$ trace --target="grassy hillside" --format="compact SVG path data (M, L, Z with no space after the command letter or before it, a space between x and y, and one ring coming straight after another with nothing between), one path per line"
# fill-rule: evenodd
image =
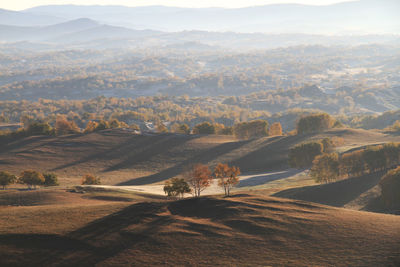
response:
M400 217L341 209L298 201L247 195L242 194L229 198L207 197L168 202L144 202L133 204L111 202L107 205L96 205L29 207L12 207L0 209L0 259L4 265L16 264L20 266L81 265L116 266L127 265L176 265L225 266L229 265L252 266L265 265L306 266L395 266L400 264L400 257L398 253L400 246Z
M82 176L87 173L93 173L99 176L104 184L124 184L136 185L160 182L180 174L188 165L199 162L213 165L219 162L223 162L238 165L244 174L284 170L288 168L287 161L287 154L290 147L298 143L311 139L318 139L326 136L330 137L337 136L342 137L344 141L340 150L345 150L369 144L400 140L400 136L391 136L378 132L361 130L337 129L318 135L288 136L267 137L258 139L240 141L228 136L208 136L169 134L159 134L137 135L121 130L111 130L84 135L71 135L56 137L30 137L0 144L0 168L19 174L23 169L31 169L54 172L58 174L62 185L74 185L79 183Z

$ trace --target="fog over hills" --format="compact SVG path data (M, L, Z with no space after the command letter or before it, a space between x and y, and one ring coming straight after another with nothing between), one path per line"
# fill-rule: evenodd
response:
M166 31L198 30L211 31L282 33L337 34L400 33L400 21L398 17L400 10L400 2L396 0L359 0L361 1L348 2L325 6L317 6L293 4L279 4L232 9L222 8L183 8L159 6L135 7L113 6L86 6L64 5L39 6L19 12L0 12L0 24L24 26L48 25L60 22L61 18L65 21L86 17L97 21L101 23L137 29L150 29Z

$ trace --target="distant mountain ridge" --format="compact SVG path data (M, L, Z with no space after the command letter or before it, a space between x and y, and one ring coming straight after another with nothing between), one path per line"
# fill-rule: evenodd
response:
M221 8L199 8L201 9L157 6L134 7L114 6L87 6L61 5L39 6L19 12L0 10L0 24L23 26L40 26L54 24L84 17L97 21L102 24L107 24L136 29L149 29L167 31L200 30L209 31L218 31L280 33L336 34L400 33L400 27L400 1L394 0L361 0L350 2L346 2L325 6L316 6L293 4L277 4L233 9ZM20 17L18 21L14 17Z

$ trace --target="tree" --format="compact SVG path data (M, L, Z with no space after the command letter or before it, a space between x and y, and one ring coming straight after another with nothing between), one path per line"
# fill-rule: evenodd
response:
M159 123L158 123L156 128L158 133L166 133L168 132L168 128L161 122Z
M196 134L215 134L215 126L208 122L202 122L204 123L197 124L193 129L193 133Z
M212 181L211 171L209 169L207 165L201 164L196 164L188 173L188 181L189 185L193 188L194 196L199 197L202 191L211 185Z
M256 138L266 136L268 136L268 122L265 120L254 120L252 121L239 123L234 125L234 132L235 136L241 139L245 139Z
M97 185L101 184L100 178L98 178L91 174L85 174L87 175L83 176L81 183L83 185Z
M332 153L334 151L335 147L335 145L333 141L329 138L325 138L321 140L321 144L323 145L323 152L326 153Z
M341 175L347 175L348 177L361 175L364 171L365 170L364 166L365 164L363 158L363 154L364 150L359 150L357 151L350 152L343 154L340 158L340 163L339 170Z
M171 178L173 179L167 181L165 184L163 189L165 193L169 197L176 197L180 195L182 199L185 193L189 193L192 191L191 190L188 183L182 178Z
M276 122L272 124L269 129L269 135L272 136L282 135L282 127L280 123L278 122Z
M71 134L80 132L80 130L74 121L69 121L64 117L66 116L57 116L55 128L56 128L56 134L59 135Z
M310 170L310 174L313 179L317 182L324 182L326 183L334 181L338 178L339 174L339 161L338 154L334 153L330 153L330 154L325 153L316 157L313 162L313 166Z
M179 132L182 133L186 134L190 134L190 127L186 124L180 124L178 128Z
M214 173L215 177L219 179L218 184L219 186L224 188L225 197L230 195L230 191L232 187L239 183L239 180L238 175L240 174L240 170L239 168L234 166L230 167L226 164L218 163L218 164L215 168Z
M309 167L312 163L315 157L322 154L323 152L323 145L319 142L311 142L307 143L302 143L295 146L290 149L289 154L289 164L291 167L298 168L302 168Z
M96 131L98 124L97 122L93 121L89 121L88 123L87 121L86 127L84 131L84 133L90 133Z
M321 132L330 128L332 128L334 121L329 114L324 113L320 113L318 114L313 114L300 118L299 122L297 124L297 133L300 134L305 134L310 133Z
M31 170L26 170L22 172L19 178L19 182L25 184L27 184L29 189L33 188L36 189L36 186L39 185L43 184L45 181L45 179L43 175L39 172Z
M0 174L0 184L3 188L3 190L10 184L14 183L16 180L16 176L9 173L5 171L1 171Z
M400 166L395 169L391 170L384 175L381 179L379 183L379 185L381 189L381 196L385 206L390 207L399 207L400 205Z
M44 173L43 176L45 180L44 183L45 186L55 186L59 185L57 177L57 175L53 173Z
M47 123L34 122L34 123L29 124L29 125L26 130L26 132L28 136L37 135L52 135L54 132L50 125Z

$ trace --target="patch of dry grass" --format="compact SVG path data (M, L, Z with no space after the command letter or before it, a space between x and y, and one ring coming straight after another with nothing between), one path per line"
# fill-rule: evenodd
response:
M0 210L0 256L4 264L52 265L53 264L113 266L130 265L148 266L152 265L243 266L283 265L288 266L395 266L400 263L400 257L398 253L400 246L400 217L396 216L346 210L299 201L242 194L229 198L213 197L167 202L142 202L131 205L112 202L105 205L94 205L71 207L13 207Z

